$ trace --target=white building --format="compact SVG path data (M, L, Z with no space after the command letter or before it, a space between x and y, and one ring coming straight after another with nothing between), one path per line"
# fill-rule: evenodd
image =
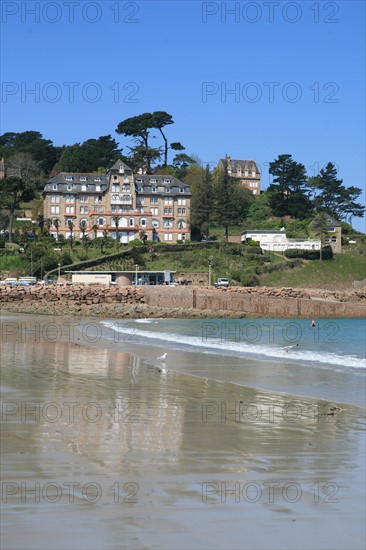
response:
M245 243L249 239L251 239L259 242L261 249L274 252L283 252L288 249L316 250L320 250L321 244L321 240L309 239L293 239L287 238L284 227L280 230L247 230L242 233L242 243Z

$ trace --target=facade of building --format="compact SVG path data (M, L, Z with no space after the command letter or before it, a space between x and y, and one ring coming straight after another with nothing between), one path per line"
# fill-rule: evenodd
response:
M279 231L273 230L247 230L242 233L242 242L245 243L248 238L259 242L260 246L263 250L275 252L283 252L288 249L316 250L320 250L321 241L316 239L288 239L284 229Z
M191 192L188 186L171 175L147 175L133 174L131 169L121 161L117 161L107 174L89 173L61 173L51 179L44 189L44 217L52 221L50 231L56 239L58 234L63 234L67 239L72 235L77 238L84 236L80 228L85 226L85 234L90 238L99 237L107 234L123 243L127 243L138 237L143 232L149 240L168 242L190 239L189 219Z
M251 190L254 195L260 195L260 173L257 165L254 160L233 160L230 156L226 156L225 159L220 159L218 163L218 167L221 171L225 169L225 163L227 164L228 174L232 177L238 178L243 186Z
M342 249L342 228L341 223L328 214L324 217L326 224L327 230L325 235L323 237L323 245L330 245L334 253L341 253ZM316 221L318 217L313 220Z

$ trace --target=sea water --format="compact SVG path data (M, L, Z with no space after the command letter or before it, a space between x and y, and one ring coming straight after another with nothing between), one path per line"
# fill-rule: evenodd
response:
M112 332L107 336L120 344L138 344L146 358L146 350L154 346L171 355L174 350L183 352L184 360L170 366L175 369L207 378L268 389L365 405L364 389L366 360L366 319L328 319L317 319L314 327L310 319L212 319L206 320L144 319L127 322L116 320L103 321L101 325ZM156 357L151 353L150 358L153 363Z

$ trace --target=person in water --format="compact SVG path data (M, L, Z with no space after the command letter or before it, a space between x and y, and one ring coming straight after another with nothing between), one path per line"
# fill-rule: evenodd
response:
M311 327L316 327L316 325L315 320L312 320L311 323Z

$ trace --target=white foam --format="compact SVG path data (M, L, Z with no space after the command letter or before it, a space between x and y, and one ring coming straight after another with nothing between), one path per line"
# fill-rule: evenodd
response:
M366 368L366 359L351 356L317 352L310 350L300 350L297 347L292 350L286 351L281 347L263 345L258 343L254 345L243 342L237 342L214 339L206 339L199 337L162 332L157 332L138 330L138 336L141 337L161 341L165 343L169 342L173 346L188 346L194 351L200 351L208 353L230 354L243 357L250 357L257 356L257 358L266 357L283 361L295 360L296 362L317 363L357 368ZM126 328L111 321L103 321L102 324L109 328L120 333L126 334L130 334L131 329L127 324Z

